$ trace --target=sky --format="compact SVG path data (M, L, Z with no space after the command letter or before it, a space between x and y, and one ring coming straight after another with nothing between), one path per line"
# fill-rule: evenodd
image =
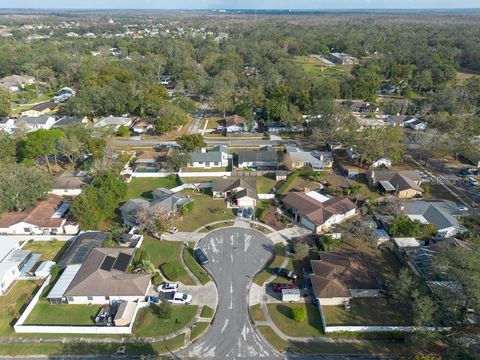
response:
M28 8L63 9L67 8L76 9L293 9L398 9L419 9L468 8L480 8L480 0L364 0L243 0L71 0L67 1L63 0L0 0L0 8Z

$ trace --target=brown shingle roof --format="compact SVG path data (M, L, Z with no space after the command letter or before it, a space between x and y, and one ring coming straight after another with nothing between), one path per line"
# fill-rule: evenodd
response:
M0 227L5 228L9 227L20 222L24 222L30 224L41 227L60 227L65 220L64 218L51 218L63 201L62 197L55 195L49 195L46 199L41 201L35 206L29 208L21 212L10 212L0 216Z
M225 126L227 127L237 125L243 125L245 124L247 120L243 117L235 114L236 115L229 116L225 118Z
M386 181L390 182L397 191L401 191L409 189L413 189L419 191L423 191L422 187L419 184L421 183L422 179L418 171L383 171L369 170L367 173L367 177L375 184L381 181Z
M334 215L343 214L356 208L355 204L347 198L343 197L333 197L323 203L314 199L303 192L291 192L282 199L287 208L295 208L298 214L306 217L316 225L319 226L323 224Z
M213 181L212 187L212 191L216 192L220 192L224 193L230 191L237 188L241 188L246 189L249 195L256 198L257 194L256 187L256 180L239 178L241 179L217 179Z
M322 298L343 297L350 296L350 291L355 289L364 290L379 289L379 284L366 258L359 252L321 252L321 260L312 260L311 265L314 273L310 277L312 281L313 289L317 298Z
M127 249L109 248L93 248L88 255L77 273L65 292L65 296L140 296L145 295L150 283L150 274L131 274L118 270L113 267L110 270L102 269L102 265L107 256L117 259L122 253L132 258L135 250L132 248Z

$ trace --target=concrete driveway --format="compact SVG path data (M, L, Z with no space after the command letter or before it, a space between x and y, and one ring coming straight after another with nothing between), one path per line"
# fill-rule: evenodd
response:
M251 323L248 315L247 302L248 292L251 279L255 273L262 269L274 253L274 246L268 238L256 230L245 228L230 227L216 230L206 235L197 245L205 252L209 259L209 263L206 267L212 275L218 287L218 306L216 315L213 323L209 330L195 343L185 350L187 356L198 358L234 359L242 358L277 358L278 354L260 337Z

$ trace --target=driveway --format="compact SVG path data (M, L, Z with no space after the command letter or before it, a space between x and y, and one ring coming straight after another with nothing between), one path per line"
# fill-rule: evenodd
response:
M185 350L187 356L199 358L236 359L241 358L275 358L279 356L257 333L248 316L247 300L250 281L254 274L263 268L274 253L274 246L270 240L261 233L253 229L245 228L230 227L216 230L206 235L198 244L210 259L206 267L212 275L217 285L219 298L217 312L213 323L209 330L196 342Z

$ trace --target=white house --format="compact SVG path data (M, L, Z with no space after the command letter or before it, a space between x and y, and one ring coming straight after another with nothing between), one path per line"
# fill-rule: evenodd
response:
M94 127L111 127L116 131L122 126L130 127L132 124L132 119L128 117L120 117L110 116L108 117L102 118L102 119L95 123Z
M0 234L15 235L26 235L35 234L39 235L48 234L76 234L79 229L78 224L70 221L65 217L69 210L69 204L65 203L62 197L53 194L47 196L47 198L41 201L35 206L20 212L11 212L5 213L0 216Z
M64 171L58 175L54 177L54 184L52 189L49 193L60 196L77 196L81 194L83 186L86 184L86 180L84 172Z
M28 132L39 130L48 130L54 125L56 121L56 116L45 115L43 116L23 116L18 118L15 122L15 128L17 129L22 128L26 128Z
M227 167L229 160L228 148L224 145L219 145L209 150L202 148L200 152L191 153L191 162L186 166L192 168L204 168Z
M327 231L333 225L341 222L355 215L356 211L356 205L346 197L332 197L323 195L315 191L303 192L292 192L283 197L282 202L294 221L299 222L307 228L318 234Z
M7 117L3 118L0 118L0 131L4 131L7 133L11 134L14 132L15 126L15 120L10 118L5 118Z
M386 167L387 168L392 166L392 163L390 159L385 158L381 158L373 162L370 166L372 168L382 167Z
M4 88L10 91L11 92L17 92L25 88L25 86L31 84L35 83L35 78L27 75L11 75L0 79L0 87Z
M14 281L17 280L20 275L20 271L22 268L28 261L32 255L31 251L25 250L16 249L12 249L0 262L0 295L3 295Z

